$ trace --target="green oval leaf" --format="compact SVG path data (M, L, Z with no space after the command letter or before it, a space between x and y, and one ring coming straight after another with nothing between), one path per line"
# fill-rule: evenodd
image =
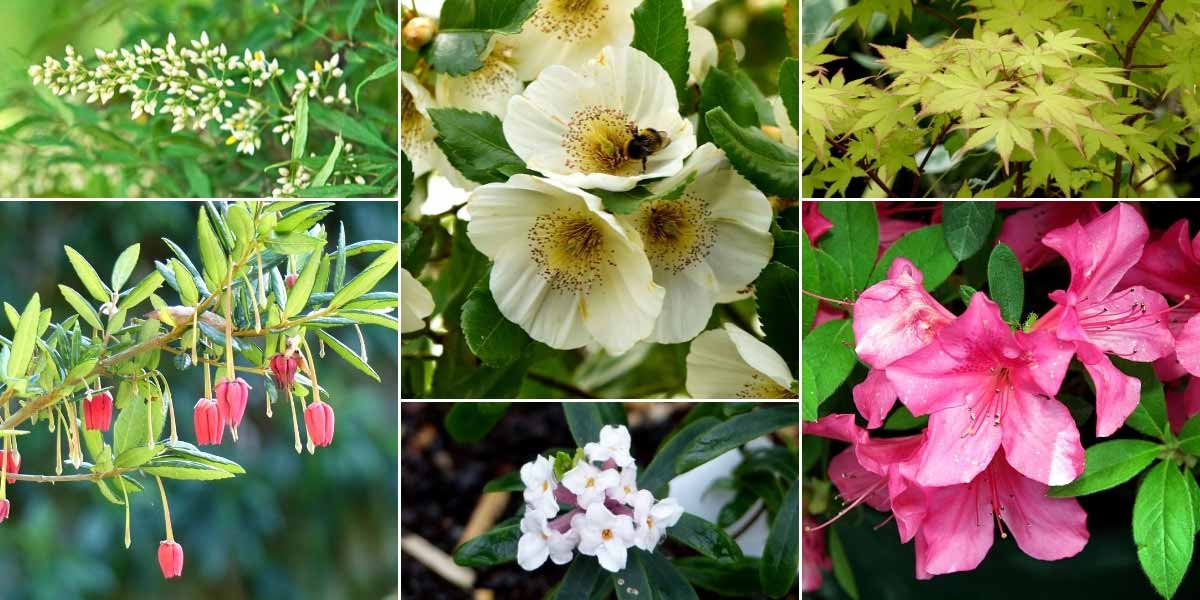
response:
M850 319L839 319L824 323L816 328L805 337L801 347L803 355L802 368L804 377L803 396L805 419L816 420L816 411L820 404L837 390L849 375L857 359L853 349L854 337Z
M738 173L744 177L765 193L786 198L796 198L799 194L799 175L800 169L798 152L772 140L759 129L743 127L736 124L723 108L716 108L705 114L705 121L716 145L722 149Z
M778 598L788 593L797 575L799 563L799 480L792 483L792 485L776 514L766 541L760 566L760 577L765 593L774 598Z
M140 244L135 243L124 250L118 257L114 265L111 278L112 288L115 290L120 290L128 280L138 260L140 249Z
M1157 444L1142 440L1125 439L1108 441L1093 445L1086 450L1085 470L1075 481L1063 486L1051 487L1047 494L1052 497L1072 497L1090 494L1114 487L1131 479L1144 470L1162 451L1162 447Z
M923 272L924 278L923 285L928 290L932 290L942 283L954 270L958 262L946 244L942 225L938 224L920 228L905 234L891 246L877 263L870 279L871 285L886 278L887 272L895 258L902 257L907 259Z
M821 250L833 258L848 276L852 295L865 289L875 264L879 239L879 228L875 205L869 202L828 201L819 203L820 211L834 226L821 239L819 245Z
M679 457L690 445L695 439L715 426L722 422L718 419L707 415L690 423L669 438L666 442L655 454L649 465L638 472L638 485L642 488L650 490L657 496L663 495L658 491L664 490L667 484L676 474L676 463Z
M465 542L453 552L453 559L456 564L467 567L485 567L516 561L518 541L522 534L518 523L494 528Z
M86 289L96 301L103 303L111 301L112 293L103 282L96 271L84 257L70 246L63 246L69 260Z
M993 250L988 260L988 289L990 297L998 304L1003 319L1008 322L1015 323L1019 321L1022 313L1025 289L1022 269L1018 260L1013 252L1006 244L998 243Z
M1172 461L1162 461L1150 471L1139 487L1133 510L1133 535L1142 568L1155 589L1165 598L1171 598L1182 581L1193 554L1196 528L1196 513L1192 505L1191 494L1184 475Z
M151 296L164 282L166 278L157 270L152 272L141 281L119 301L118 307L123 310L127 310L139 304Z
M461 318L462 331L469 348L481 360L491 367L503 367L519 359L523 351L532 341L528 334L519 326L505 318L496 304L489 288L489 275L483 275L471 291L462 307Z
M142 471L149 475L178 480L214 480L230 478L235 476L228 471L198 462L174 459L158 459L142 467Z
M39 324L41 313L39 294L34 293L16 325L12 343L9 352L7 373L10 378L19 378L24 377L34 352L38 339Z
M337 308L372 290L376 284L384 278L396 265L398 258L399 247L394 244L376 258L370 265L351 280L344 287L337 291L329 303L330 308Z
M736 542L722 529L707 520L685 512L674 526L668 528L667 532L670 537L690 547L705 556L722 561L734 561L742 558L743 554Z
M662 66L675 85L678 99L685 99L690 54L686 19L682 2L678 0L644 0L633 12L634 36L630 46L644 52Z
M103 330L104 328L100 321L99 316L94 307L80 294L68 286L60 284L59 288L65 300L71 305L84 321L97 330Z
M677 461L677 473L686 472L750 441L779 429L799 422L798 406L790 403L760 409L734 417L710 429L695 439Z
M507 181L511 175L526 172L526 164L510 147L504 136L500 119L494 115L447 108L429 110L429 115L438 133L435 143L443 151L450 163L468 179L481 184Z
M988 240L995 215L995 203L990 201L946 201L943 205L943 224L946 243L951 253L960 261L966 260L980 250Z

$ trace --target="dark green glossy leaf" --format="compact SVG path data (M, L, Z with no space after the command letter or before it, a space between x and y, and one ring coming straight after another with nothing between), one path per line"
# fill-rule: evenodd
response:
M637 548L630 548L629 559L640 561L644 568L650 581L654 582L658 600L698 600L697 594L679 570L669 561L657 552L649 553Z
M695 586L718 594L724 597L739 598L749 598L762 592L759 576L759 560L755 558L745 558L732 562L723 562L704 557L687 557L674 559L673 563L689 582Z
M1164 440L1170 436L1163 386L1153 369L1150 363L1139 363L1113 357L1111 362L1124 373L1138 378L1141 382L1141 397L1138 405L1126 420L1126 425L1148 436Z
M870 278L870 284L883 280L895 258L902 257L913 263L924 275L923 286L928 290L933 290L945 280L954 270L958 262L946 244L942 224L937 224L917 229L904 235L889 248L878 262Z
M799 338L796 332L799 331L799 276L796 271L778 262L771 262L762 271L755 283L755 298L757 310L766 336L766 343L780 355L788 365L793 375L798 371L799 351Z
M630 46L643 52L660 64L670 77L676 88L677 97L684 98L686 89L690 54L686 19L682 2L678 0L644 0L633 12L634 36Z
M669 439L658 451L648 466L638 473L638 485L655 493L656 497L661 496L658 492L664 489L669 481L677 475L676 466L677 459L690 445L695 439L722 422L718 419L710 416L705 416L688 424Z
M457 441L461 443L473 443L482 440L506 413L510 403L474 402L461 402L455 404L445 418L444 423L448 433Z
M1025 290L1023 272L1019 261L1011 249L1006 244L1000 243L994 247L988 262L988 285L990 298L999 305L1001 314L1005 321L1012 323L1019 322L1023 309Z
M579 448L591 442L598 442L601 428L606 425L626 425L626 418L622 403L564 402L562 404L568 426Z
M452 165L468 179L481 184L507 181L511 175L526 172L525 163L510 147L504 136L500 119L493 114L471 112L459 109L429 109L429 114L439 135L435 141Z
M752 440L799 421L798 407L793 403L779 405L774 405L737 416L704 432L691 443L677 461L677 471L681 473L688 471Z
M705 121L716 145L724 151L730 162L739 173L766 194L789 198L798 197L800 191L799 180L799 157L798 152L772 140L758 128L742 127L736 124L723 108L716 108L705 114Z
M488 277L484 276L470 293L462 307L461 325L464 336L472 352L482 361L492 367L503 367L517 360L532 340L521 327L505 318L496 304L489 287Z
M518 523L494 528L480 535L465 542L454 551L453 558L456 564L468 567L485 567L516 561L518 541L522 534Z
M598 581L605 578L606 572L600 566L596 558L577 554L572 561L555 596L556 600L568 600L589 598Z
M760 580L766 593L773 598L779 598L788 593L797 576L800 556L799 545L799 513L800 503L799 490L800 484L797 479L792 485L782 502L769 531L760 566Z
M838 263L849 278L851 293L862 292L870 278L875 262L879 240L879 226L874 204L869 202L837 201L820 203L820 211L834 226L823 236L819 244L822 251L826 252Z
M966 260L980 250L988 240L995 214L995 203L990 201L948 201L943 204L943 221L945 240L952 254L960 261Z
M735 541L722 529L707 520L685 512L674 526L668 528L667 533L670 537L692 548L703 555L720 561L734 561L742 558L742 551Z

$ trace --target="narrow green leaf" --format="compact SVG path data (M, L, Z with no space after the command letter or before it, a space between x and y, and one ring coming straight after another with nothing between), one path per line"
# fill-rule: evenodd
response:
M638 473L638 485L655 493L656 497L660 495L656 490L665 489L668 482L677 475L676 464L679 457L690 445L697 438L722 422L715 417L707 416L690 423L670 438L655 454L649 465Z
M232 474L245 474L245 469L237 463L223 457L199 450L196 446L184 441L168 442L166 444L166 450L164 457L168 456L205 464L224 470Z
M1144 572L1159 594L1166 598L1172 598L1186 573L1194 550L1196 526L1196 515L1185 476L1172 461L1162 461L1151 469L1139 487L1133 510L1133 535L1138 551L1138 557Z
M760 567L760 577L765 593L774 598L779 598L788 593L797 575L800 555L799 548L799 509L800 505L799 490L799 480L793 482L778 511L771 526L764 549Z
M199 302L199 293L194 280L190 273L182 263L176 259L170 259L170 263L179 289L181 300L185 306L196 306Z
M799 157L798 152L772 140L759 129L738 126L723 108L716 108L705 114L705 121L716 145L722 149L738 173L744 177L765 193L786 198L795 198L799 196Z
M359 82L354 91L354 101L356 109L359 107L359 99L360 93L363 87L372 82L381 79L396 72L399 66L398 60L394 59L380 66Z
M321 252L314 252L310 256L293 286L289 291L284 311L285 318L289 319L301 313L309 300L323 256Z
M522 534L518 524L494 528L465 542L454 551L452 556L456 564L467 567L486 567L516 561L518 541ZM574 562L583 562L578 559Z
M1114 487L1131 479L1143 471L1162 451L1162 446L1143 440L1122 439L1103 442L1094 445L1086 449L1085 471L1074 481L1066 485L1050 488L1047 495L1054 497L1072 497L1090 494Z
M129 448L116 457L114 462L114 466L120 468L137 468L144 464L154 457L159 451L159 447L149 447L144 445Z
M373 379L378 382L382 381L378 374L361 356L338 339L323 330L317 329L316 333L319 338L340 357L349 364Z
M41 314L39 294L34 293L21 315L16 327L9 353L7 369L8 378L24 378L38 341L38 325Z
M346 33L347 37L353 40L355 31L366 6L367 0L356 0L347 13L346 20Z
M953 272L958 262L946 244L941 223L917 229L904 235L891 246L879 260L870 278L870 284L884 280L893 261L899 257L905 258L914 264L924 275L923 285L928 290L933 290L939 285Z
M723 597L742 598L750 598L762 593L759 577L759 558L746 558L733 562L721 562L702 556L676 558L672 562L676 567L692 585L718 594Z
M674 526L667 529L667 534L672 538L690 547L705 556L722 561L736 561L743 557L742 551L736 542L722 529L707 520L685 512Z
M1012 323L1019 322L1023 309L1025 288L1022 269L1018 260L1013 252L1006 244L998 243L993 250L988 262L988 284L990 296L999 306L1001 314L1005 321Z
M1134 362L1114 357L1112 361L1117 368L1128 375L1136 377L1141 381L1141 396L1140 401L1126 421L1126 425L1145 435L1163 440L1168 439L1170 432L1162 383L1155 373L1150 363Z
M621 571L611 575L613 588L618 600L654 600L654 588L647 575L644 566L641 561L627 558L626 567Z
M379 255L368 267L347 283L345 287L337 291L329 303L330 308L337 308L372 290L376 284L395 268L398 260L399 247L394 245Z
M946 243L952 254L960 261L965 260L979 251L988 240L995 215L995 203L991 201L948 201L943 204L943 224Z
M1195 456L1200 456L1200 415L1196 415L1188 420L1178 434L1178 443L1180 448L1186 452Z
M342 149L345 143L340 135L335 138L335 145L322 167L312 181L311 187L323 187L329 179L333 172Z
M206 210L200 209L197 225L199 244L204 269L205 281L210 290L218 290L223 286L228 269L227 259L210 221Z
M96 301L103 303L111 301L112 293L103 282L96 271L85 258L70 246L64 246L70 262L84 286Z
M563 402L562 405L569 428L578 447L583 447L588 443L598 441L600 432L604 425L624 425L626 421L623 406L619 403L575 402Z
M641 562L650 581L654 582L657 596L656 600L698 600L697 594L679 570L669 561L657 552L646 552L637 548L630 548L629 558Z
M795 130L800 130L799 113L799 64L797 59L788 57L781 63L779 74L779 90L782 101L786 108L792 126ZM782 126L784 124L780 123L776 125Z
M394 146L383 141L381 133L363 117L354 118L347 114L329 109L320 104L311 105L309 110L315 125L347 139L387 152L389 156L395 156L396 151Z
M224 479L234 477L234 474L222 469L202 463L192 461L175 459L157 459L142 467L142 471L149 475L178 480L199 480L203 481Z
M686 92L690 54L686 18L681 0L644 0L633 12L634 36L631 44L633 48L640 50L660 64L670 77L675 86L678 98L682 101L686 96Z
M693 441L677 460L677 473L683 473L712 460L730 450L738 448L750 441L779 429L798 422L799 418L798 408L795 404L787 403L760 409L739 415L707 430Z
M121 290L129 278L137 263L140 250L140 244L135 243L124 250L117 259L114 265L111 280L113 290Z
M94 307L81 295L73 289L68 286L60 284L59 288L65 300L71 305L84 321L97 330L103 330L104 328L100 321L99 316Z
M307 94L301 94L295 104L293 113L295 117L294 128L294 135L292 136L291 155L291 161L298 162L304 158L309 129L309 103Z
M164 283L165 278L159 271L153 271L141 281L118 302L118 309L127 310L139 304L148 298Z

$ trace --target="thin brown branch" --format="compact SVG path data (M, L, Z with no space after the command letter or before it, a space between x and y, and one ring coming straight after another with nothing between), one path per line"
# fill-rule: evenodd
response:
M929 150L918 166L915 178L910 191L909 197L916 197L920 181L924 174L924 170L935 149L943 140L953 125L953 121L950 121L941 131L930 146Z
M914 5L918 10L936 18L950 26L955 32L959 31L961 29L956 20L927 5L917 2Z
M864 159L860 159L855 164L862 169L872 181L876 183L889 197L897 197L892 188L882 181L877 174L875 169L870 167ZM827 141L845 155L848 150L845 145L827 136Z
M1016 179L1015 184L1017 197L1025 197L1024 187L1025 167L1025 162L1016 162Z
M1165 171L1173 166L1172 163L1167 163L1148 176L1139 181L1132 186L1135 191L1139 191L1141 187Z
M1131 70L1142 69L1153 69L1164 68L1169 65L1162 63L1160 64L1130 64L1127 68Z
M1164 0L1155 0L1132 37L1126 43L1122 62L1122 66L1128 73L1133 63L1133 56L1136 45L1163 4ZM1120 197L1121 174L1124 164L1123 156L1118 155L1115 160L1114 170L1111 179L1112 188L1111 192L1113 197ZM1121 97L1125 97L1131 89L1128 85L1122 89Z
M571 394L575 397L593 399L598 398L598 396L571 384L532 371L528 371L527 377L542 384Z

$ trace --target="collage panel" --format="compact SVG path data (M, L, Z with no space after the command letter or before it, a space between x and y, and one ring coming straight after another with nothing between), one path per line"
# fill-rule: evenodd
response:
M398 193L398 4L390 0L290 0L268 1L214 0L6 0L0 4L0 33L6 53L0 72L0 197L180 198L351 197L395 198Z
M0 201L0 321L0 561L4 599L89 598L385 598L397 595L398 407L397 264L398 205L393 201L325 202L276 201L202 202L164 201L56 202Z
M1200 398L1196 299L1200 297L1200 205L1193 201L804 201L803 291L803 591L811 598L1191 598L1200 594L1200 576L1193 556L1200 504Z
M510 403L405 401L401 411L401 599L472 599L734 598L799 598L799 406L792 402L518 402Z

